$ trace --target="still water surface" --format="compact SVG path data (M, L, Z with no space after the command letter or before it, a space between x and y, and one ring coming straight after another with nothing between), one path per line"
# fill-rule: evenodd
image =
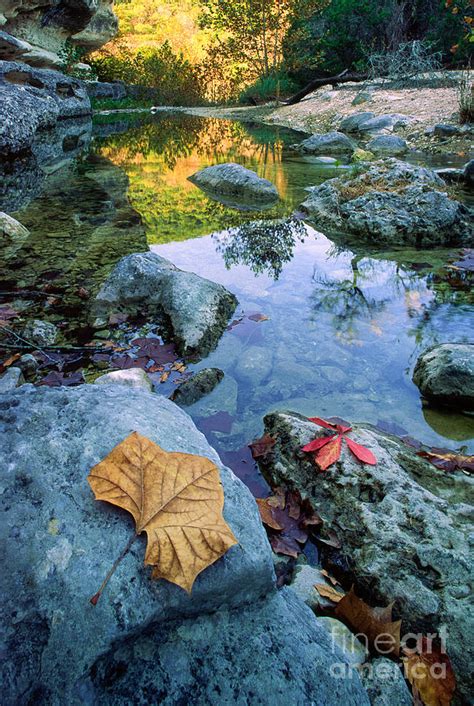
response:
M193 368L216 366L225 370L225 381L210 395L188 410L226 460L245 477L248 463L250 481L257 493L259 481L250 470L249 458L242 449L262 431L262 416L274 409L290 409L311 416L338 416L353 421L388 424L390 429L410 434L430 445L474 448L474 418L424 408L410 375L419 352L436 343L472 340L473 300L467 287L451 286L443 267L454 251L382 251L321 233L298 218L290 218L304 198L304 188L336 175L347 166L322 166L287 149L302 136L287 130L178 115L162 115L141 125L121 128L99 123L89 152L68 169L67 175L52 175L39 197L12 214L32 231L32 237L0 260L3 284L37 291L40 283L52 282L63 303L50 310L44 301L31 300L32 313L48 319L69 318L63 334L72 341L85 335L85 305L78 294L82 286L94 292L120 256L149 248L184 268L227 286L240 300L235 323L224 335L216 350ZM276 206L261 213L238 211L212 200L188 181L189 176L204 166L236 160L274 182L283 198ZM257 322L247 317L257 313L267 318ZM134 211L140 215L145 227L144 233ZM430 157L432 166L446 166Z

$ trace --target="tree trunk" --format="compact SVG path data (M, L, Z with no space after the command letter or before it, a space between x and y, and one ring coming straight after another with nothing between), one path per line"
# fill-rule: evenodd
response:
M299 102L310 93L319 88L326 85L331 85L333 86L340 83L355 82L361 82L367 79L369 75L365 74L350 73L346 70L335 76L315 79L308 84L302 89L284 102L287 105L292 105Z

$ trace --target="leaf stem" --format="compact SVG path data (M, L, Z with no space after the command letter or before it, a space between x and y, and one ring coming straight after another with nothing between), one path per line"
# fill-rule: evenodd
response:
M100 597L108 582L114 573L120 563L124 558L137 538L138 534L134 532L123 551L115 561L111 568L107 574L104 580L96 594L90 598L90 603L95 606L100 598Z

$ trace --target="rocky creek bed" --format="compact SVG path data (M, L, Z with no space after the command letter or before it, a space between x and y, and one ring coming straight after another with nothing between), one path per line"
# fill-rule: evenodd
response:
M2 678L6 703L178 703L192 696L195 704L352 704L409 703L410 697L399 666L378 683L351 668L367 660L335 645L333 622L314 616L332 605L314 601L314 587L322 568L332 571L347 592L352 584L370 605L393 604L406 632L447 632L447 649L457 677L457 702L468 703L472 652L467 615L472 579L472 480L462 469L443 472L414 453L398 438L414 432L426 446L442 445L466 458L461 442L472 448L473 346L467 334L472 317L470 253L474 227L468 201L469 169L459 159L457 187L426 166L415 166L394 132L411 121L406 115L352 117L336 131L299 140L294 132L273 139L231 124L213 123L164 115L143 126L100 126L102 145L79 164L73 159L89 142L64 136L55 105L60 75L4 65L0 88L12 96L16 90L43 107L9 132L4 193L2 272L7 296L1 308L4 374L0 379L0 429L4 458L1 500L5 516L4 549L9 570L3 573L2 638L7 657ZM224 516L239 543L198 577L191 596L166 581L152 582L142 562L143 542L136 543L112 578L108 594L94 608L87 601L126 542L132 525L124 512L97 506L86 480L88 470L134 430L168 450L201 455L218 465L225 494ZM240 478L259 496L270 493L246 446L259 431L265 413L265 431L275 442L259 463L269 485L297 489L322 516L322 538L336 534L338 546L328 550L314 536L297 562L289 561L284 572L270 547L253 497ZM364 424L354 426L354 437L375 453L377 466L361 464L347 452L323 475L300 449L318 433L307 415L345 415ZM67 85L72 111L88 105L82 86ZM207 133L213 131L220 149L208 151ZM150 153L138 147L146 130ZM201 171L188 156L196 148ZM330 241L305 220L330 234ZM42 104L34 91L47 93ZM240 144L237 167L234 144Z

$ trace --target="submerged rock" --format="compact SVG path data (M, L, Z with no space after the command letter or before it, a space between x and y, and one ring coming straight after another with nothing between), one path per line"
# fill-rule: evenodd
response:
M133 368L131 369L114 371L100 376L94 380L94 384L99 385L123 385L127 387L140 388L149 391L153 390L153 386L150 379L144 370L137 368Z
M146 313L152 316L158 316L183 354L204 356L216 345L237 305L236 297L220 285L191 273L180 270L167 260L154 253L148 252L126 256L118 263L102 287L95 300L92 312L94 317L108 317L113 311L125 311L132 314Z
M332 132L325 134L315 134L298 144L293 146L293 148L305 154L320 155L332 155L336 154L351 155L357 147L357 144L346 135L341 132Z
M187 414L162 396L120 386L85 385L70 389L25 389L1 397L0 404L0 440L3 457L0 500L8 536L4 546L6 571L1 574L2 603L0 621L4 658L2 662L2 698L6 703L69 704L144 703L149 700L172 705L193 692L193 704L222 703L223 693L235 700L235 686L253 702L255 693L265 695L272 687L272 703L281 704L317 701L369 706L357 674L343 679L331 676L330 667L334 659L345 664L344 656L338 651L331 654L329 639L309 610L291 592L276 593L271 550L254 501L246 487L222 463ZM129 540L133 523L128 514L95 500L87 481L88 471L135 429L167 450L202 455L219 466L225 497L224 515L239 543L198 576L191 594L164 580L151 580L149 569L143 565L145 538L137 540L116 571L96 607L88 602Z
M419 388L422 395L432 402L459 410L474 411L474 344L452 344L448 343L436 346L426 351L418 358L412 379Z
M361 465L344 445L340 460L324 473L318 472L311 457L300 449L318 434L317 427L305 418L290 412L269 414L265 419L265 431L277 440L271 456L260 464L274 485L287 484L309 497L324 521L326 529L332 529L343 544L338 555L333 551L326 555L327 566L333 562L345 572L347 589L354 580L359 590L378 606L394 602L395 617L403 618L403 632L447 631L447 652L453 664L461 695L472 693L472 661L474 654L474 625L468 607L473 571L470 559L470 534L473 530L474 479L461 474L444 474L413 452L399 440L366 426L354 426L354 439L371 450L377 458L377 466Z
M54 345L57 339L59 333L57 327L52 323L40 320L34 320L29 322L28 322L23 331L23 336L30 342L39 346L47 346Z
M319 186L308 189L309 195L301 207L317 224L355 235L364 240L378 244L388 243L392 245L408 244L418 246L447 245L469 245L474 242L474 223L471 210L438 189L447 186L435 171L392 159L388 159L373 163L364 174L328 180Z
M205 368L194 374L191 378L180 385L173 393L170 398L180 406L188 406L195 403L205 396L212 392L215 388L224 378L224 372L217 368Z
M190 176L189 180L194 184L211 195L217 197L232 197L243 202L267 204L275 203L279 197L276 187L269 181L260 177L254 172L238 164L232 163L226 163L208 167Z

